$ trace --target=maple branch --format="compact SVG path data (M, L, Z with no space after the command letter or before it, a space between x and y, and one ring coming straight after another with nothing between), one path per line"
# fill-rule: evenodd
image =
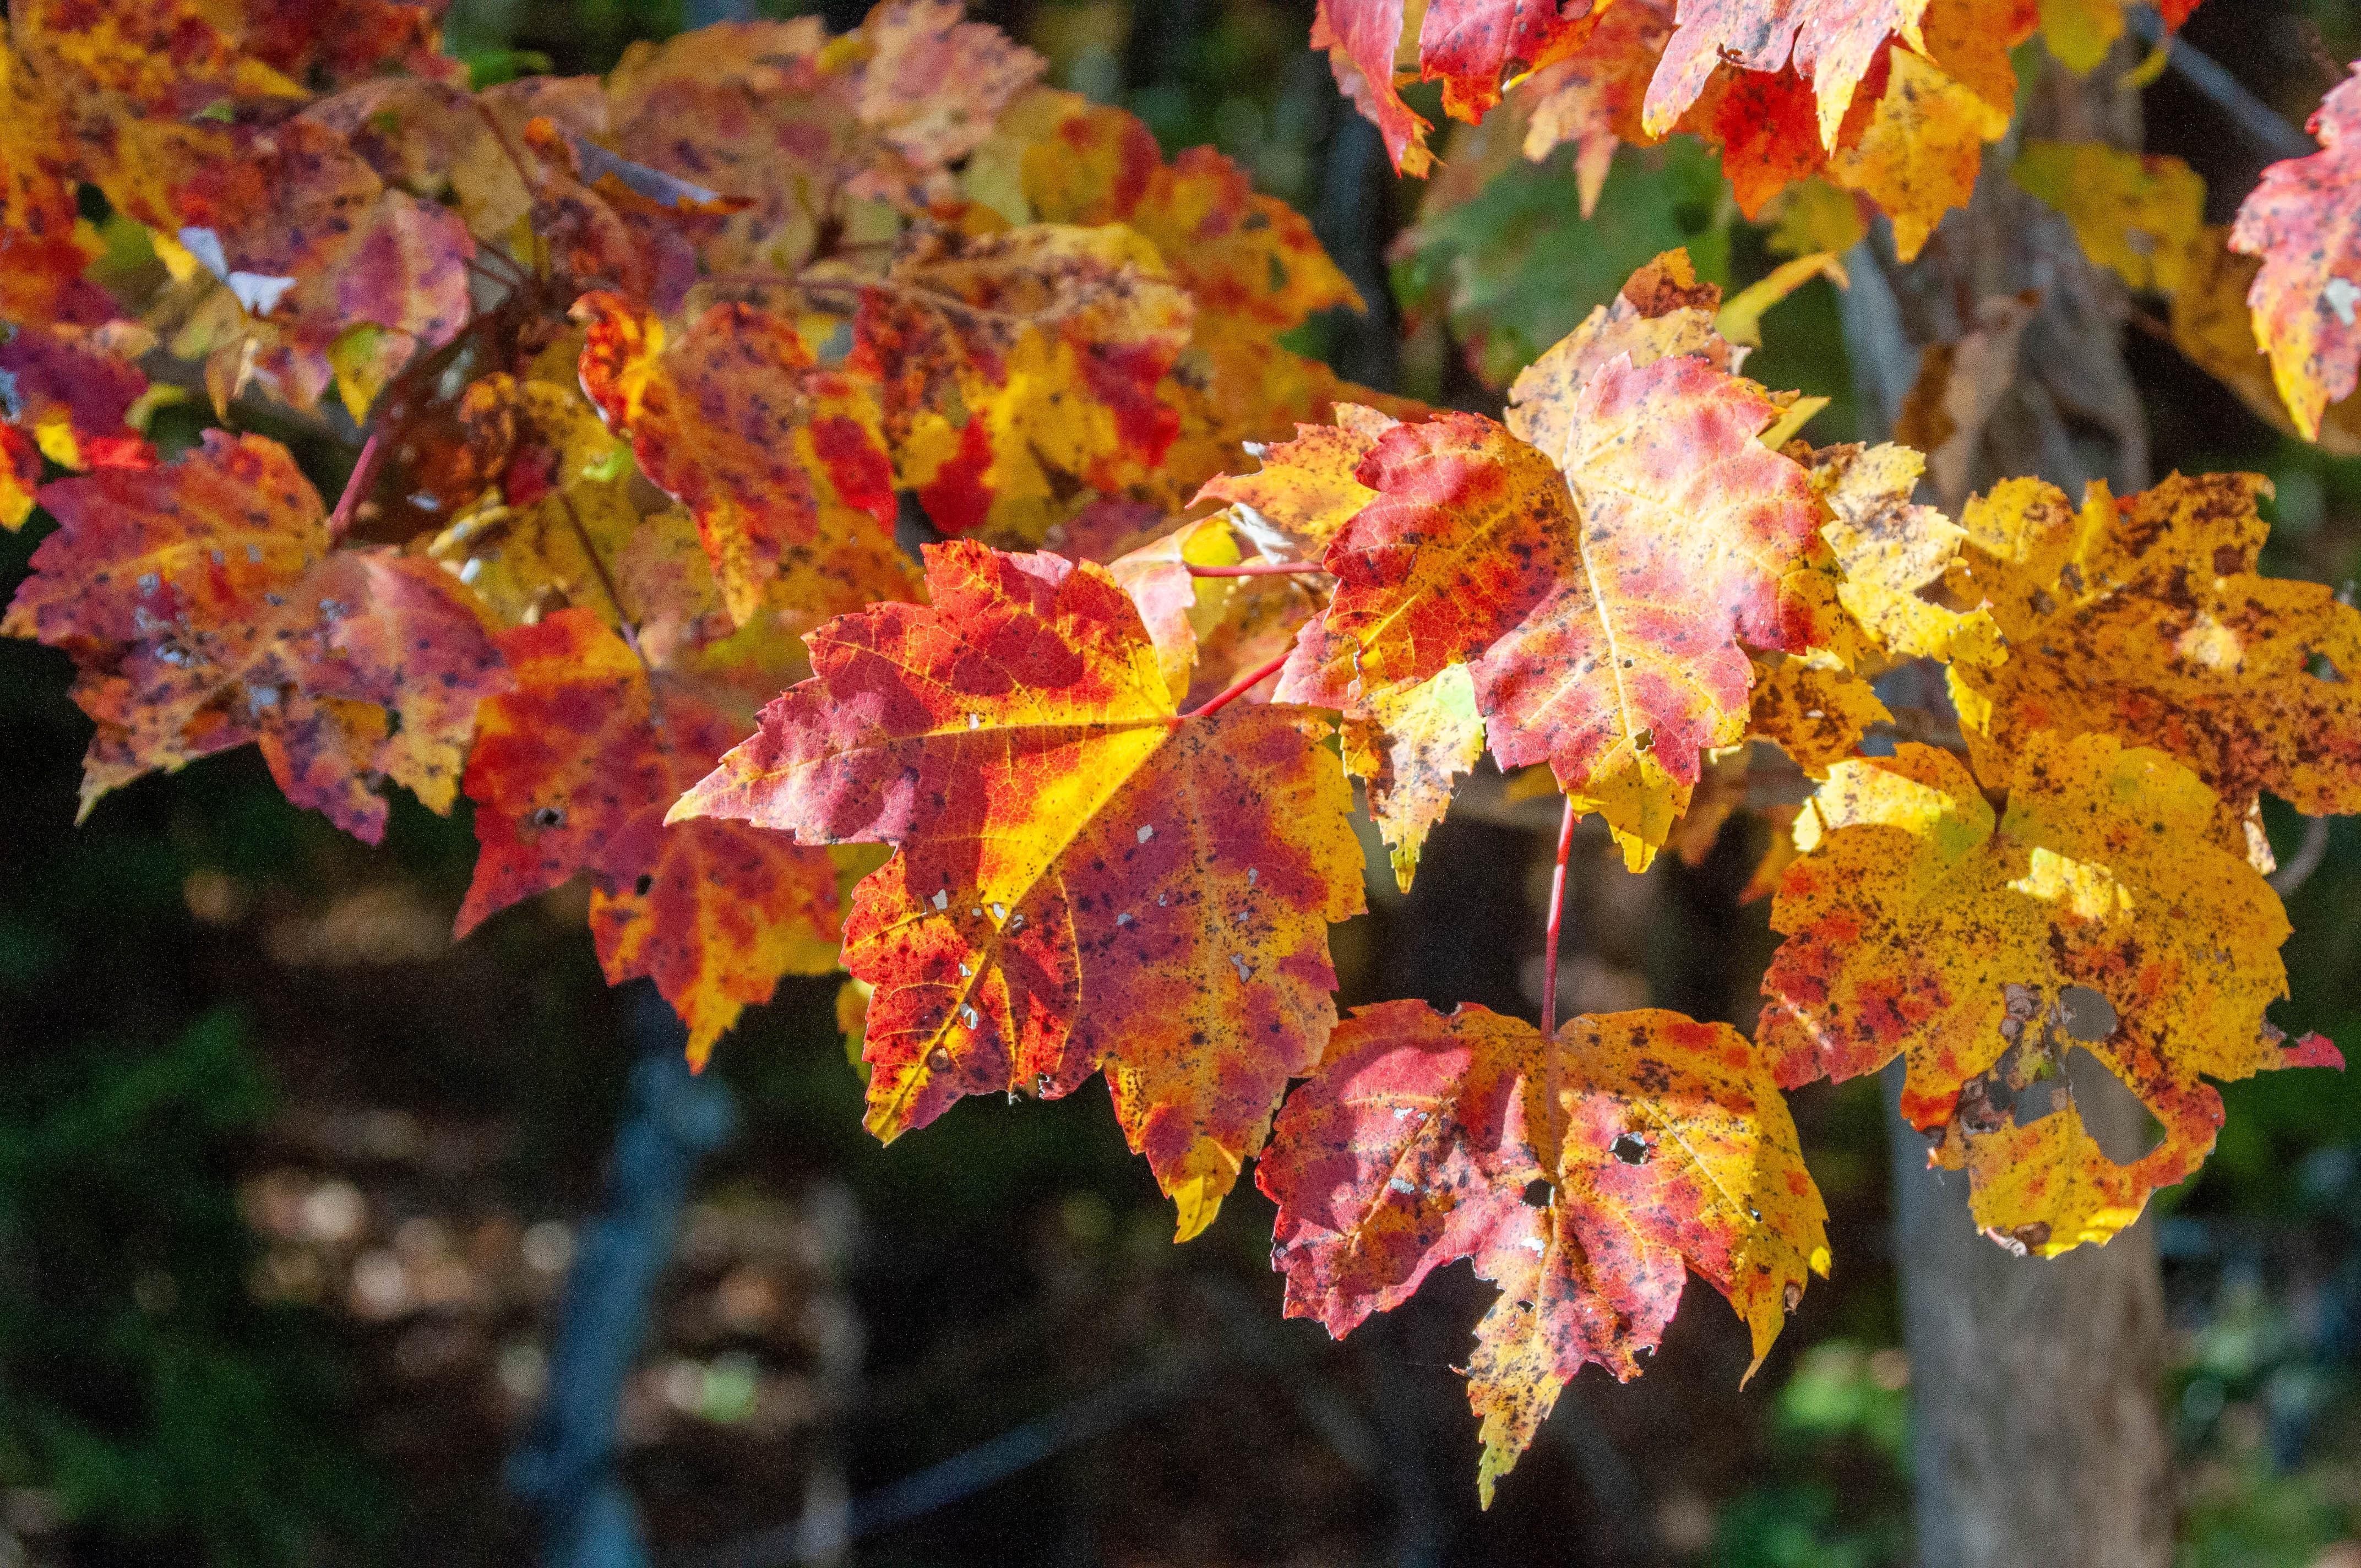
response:
M2294 854L2268 879L2273 891L2282 898L2292 895L2323 862L2329 846L2332 818L2324 815L2312 817L2308 819L2303 838Z
M1570 795L1565 797L1555 850L1545 929L1545 948L1540 1015L1542 1031L1545 1036L1554 1035L1557 1026L1557 981L1558 958L1563 922L1565 884L1574 828L1581 812Z
M1202 565L1185 564L1190 576L1218 578L1312 574L1323 574L1324 568L1317 564L1284 562L1253 562L1229 565Z
M1283 665L1293 650L1291 646L1288 649L1238 679L1200 707L1178 716L1182 718L1196 718L1209 717L1242 696L1264 679L1274 674Z
M2147 8L2130 12L2131 27L2151 46L2169 45L2168 64L2202 95L2215 104L2231 121L2270 153L2280 159L2305 158L2320 149L2313 141L2250 91L2217 61L2175 35L2169 35L2161 16Z

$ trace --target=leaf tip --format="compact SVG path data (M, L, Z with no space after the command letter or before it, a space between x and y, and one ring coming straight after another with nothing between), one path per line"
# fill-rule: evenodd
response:
M1187 1180L1171 1192L1177 1212L1175 1245L1184 1244L1195 1238L1212 1224L1221 1210L1225 1191L1214 1189L1213 1177L1201 1175Z

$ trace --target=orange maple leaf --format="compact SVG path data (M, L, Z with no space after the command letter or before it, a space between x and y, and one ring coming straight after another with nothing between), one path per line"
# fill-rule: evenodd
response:
M1479 1326L1467 1376L1485 1444L1477 1479L1483 1503L1531 1442L1565 1383L1587 1363L1630 1380L1673 1318L1689 1269L1720 1289L1750 1329L1757 1368L1812 1274L1828 1271L1825 1206L1804 1167L1794 1123L1762 1057L1737 1030L1653 1009L1572 1018L1549 1040L1531 1024L1466 1004L1447 1016L1417 1001L1363 1007L1336 1027L1315 1074L1288 1099L1257 1173L1257 1185L1278 1203L1273 1264L1287 1276L1286 1313L1317 1319L1335 1336L1408 1299L1432 1270L1465 1258L1502 1290Z
M588 329L580 364L582 383L612 430L629 439L644 475L690 508L729 609L741 623L753 619L776 594L799 608L825 615L908 591L908 570L888 532L897 511L872 389L841 373L820 368L790 322L734 302L708 307L671 344L664 323L612 293L592 293L574 307Z
M454 933L462 937L497 910L587 872L593 883L589 918L602 968L611 983L647 975L687 1025L689 1059L698 1067L747 1005L768 1002L781 975L831 970L840 930L833 862L825 851L796 846L783 836L719 820L664 825L670 805L747 731L676 677L651 674L622 640L587 609L566 609L500 636L516 684L484 705L465 779L481 852Z
M1299 707L1235 703L1198 718L1180 715L1154 646L1123 589L1099 566L958 542L928 549L928 607L886 604L829 622L809 637L816 674L765 709L761 729L680 801L675 817L727 817L790 831L803 843L889 841L898 853L858 886L845 928L845 966L876 989L868 1009L869 1128L886 1140L930 1121L961 1095L991 1091L1060 1097L1104 1067L1126 1137L1178 1203L1182 1239L1203 1229L1262 1138L1287 1079L1310 1068L1334 1019L1326 926L1362 910L1361 853L1347 823L1349 792L1323 743L1332 721Z

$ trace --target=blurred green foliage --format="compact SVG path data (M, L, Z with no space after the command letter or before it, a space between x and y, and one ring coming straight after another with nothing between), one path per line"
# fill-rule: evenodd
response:
M315 1561L328 1537L356 1538L379 1517L378 1487L335 1421L340 1402L317 1321L249 1299L245 1269L257 1249L236 1210L231 1179L240 1138L258 1129L276 1103L269 1072L234 1014L214 1012L154 1048L96 1041L16 1067L0 1081L0 1247L10 1286L0 1297L0 1479L44 1497L85 1552L117 1540L147 1561L202 1560L233 1568Z

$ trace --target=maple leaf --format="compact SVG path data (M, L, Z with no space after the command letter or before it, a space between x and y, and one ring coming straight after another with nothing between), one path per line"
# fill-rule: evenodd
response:
M2040 27L2049 51L2076 73L2086 74L2099 66L2125 29L2126 0L2039 0ZM2169 32L2180 28L2200 0L2161 0L2158 10Z
M1593 217L1617 147L1626 141L1653 141L1641 118L1645 95L1674 25L1674 7L1665 0L1618 0L1600 12L1576 49L1534 73L1523 93L1531 98L1522 151L1527 159L1539 162L1559 145L1574 144L1580 215Z
M1311 48L1327 52L1336 84L1379 131L1388 154L1400 174L1424 177L1435 160L1425 141L1433 124L1406 104L1395 83L1397 54L1401 43L1406 0L1319 0L1310 37Z
M1323 549L1377 493L1357 479L1356 471L1384 432L1400 422L1388 414L1356 404L1338 404L1331 424L1299 424L1293 440L1268 445L1261 451L1257 473L1216 476L1202 488L1195 501L1215 500L1247 507L1261 520L1279 530L1298 549Z
M2232 249L2262 258L2248 298L2257 337L2268 354L2276 383L2301 434L2315 439L2324 408L2353 393L2361 359L2361 64L2354 75L2330 92L2307 125L2323 147L2313 155L2271 164L2241 205L2228 240Z
M860 884L845 926L845 967L876 987L868 1010L869 1129L885 1140L927 1124L961 1095L996 1091L1060 1097L1104 1067L1126 1137L1179 1206L1181 1239L1202 1230L1262 1138L1287 1078L1310 1069L1334 1019L1326 926L1362 910L1360 850L1346 822L1349 794L1324 745L1331 721L1298 707L1245 703L1183 718L1136 609L1103 567L957 542L927 550L929 606L884 605L832 621L810 637L815 676L765 708L761 729L680 801L676 817L729 817L793 832L800 843L892 842L895 857Z
M1967 534L1938 510L1911 499L1927 464L1923 455L1906 446L1887 443L1872 447L1849 444L1813 450L1790 448L1807 469L1813 490L1828 511L1820 530L1842 575L1835 594L1872 642L1894 656L1986 661L1999 655L1997 634L1985 611L1950 609L1929 596L1945 583Z
M2248 409L2280 431L2298 434L2288 405L2279 395L2271 365L2257 344L2248 297L2261 266L2260 260L2227 249L2227 225L2209 225L2200 234L2183 285L2173 293L2170 303L2170 326L2174 344L2189 359L2227 385ZM2349 397L2327 406L2313 439L2323 450L2339 456L2361 455L2361 398Z
M2087 258L2118 274L2131 288L2171 293L2187 285L2203 233L2204 181L2183 160L2170 156L2139 154L2103 144L2030 141L2024 145L2011 173L2017 185L2066 214Z
M106 294L82 276L100 247L81 225L72 187L55 169L58 150L68 143L65 120L4 35L0 37L0 320L97 324L115 313Z
M620 638L587 609L568 609L500 635L515 685L484 703L465 782L482 850L454 933L462 938L497 910L586 873L593 883L588 922L609 981L648 976L687 1026L689 1061L699 1068L746 1006L769 1001L782 974L832 970L839 928L834 868L827 853L743 825L713 820L664 825L669 806L748 730L675 677L652 674Z
M1893 717L1867 681L1850 671L1818 660L1789 658L1764 673L1752 690L1749 734L1774 741L1809 777L1823 777L1830 764L1850 755L1872 724L1890 721Z
M2312 814L2361 811L2361 703L2345 671L2361 670L2361 615L2323 585L2259 576L2254 567L2267 530L2255 503L2270 487L2260 476L2230 474L2168 479L2120 502L2094 485L2078 512L2056 488L2032 479L2007 480L1962 513L1968 544L1955 571L1962 593L1981 597L2009 647L2004 661L1952 665L1951 687L1977 767L1990 770L2017 753L2034 730L2111 734L2169 752L2197 771L2234 817L2244 817L2265 790Z
M16 326L0 344L0 527L16 529L29 514L44 456L68 468L152 466L156 455L145 436L127 422L149 389L145 377L129 361L153 342L148 334L126 323L93 329L34 323Z
M176 464L158 468L105 468L44 486L39 498L60 525L38 548L0 630L68 648L82 670L73 696L99 725L85 765L82 814L104 793L141 774L254 740L288 796L372 844L381 836L388 808L374 786L382 778L407 785L437 812L451 806L478 700L506 680L481 609L460 584L431 563L389 551L330 551L322 504L283 448L263 438L206 432L203 444Z
M857 118L916 165L945 166L969 153L987 137L999 112L1047 70L1048 61L989 25L967 22L960 0L888 0L872 9L851 38L861 49L857 63L845 72L845 91Z
M614 600L610 567L640 534L641 514L631 495L634 470L625 444L609 431L578 389L500 372L476 380L462 393L455 420L468 439L465 451L451 455L449 480L469 491L427 552L456 571L505 624L525 624L562 606L588 608L610 625L655 614L669 607L653 604L632 615Z
M1670 130L1697 99L1717 70L1727 65L1759 73L1778 73L1792 64L1799 76L1813 82L1819 139L1832 150L1857 89L1883 53L1888 38L1897 37L1921 53L1927 48L1920 26L1927 0L1823 0L1817 4L1796 4L1792 0L1686 0L1646 94L1642 125L1652 137Z
M851 367L883 383L887 425L901 477L942 530L1036 540L1068 510L1077 491L1115 492L1159 462L1177 432L1177 419L1157 396L1157 385L1188 342L1191 306L1186 293L1168 280L1155 247L1122 228L1039 225L971 239L917 233L882 284L862 291Z
M1455 663L1420 683L1351 696L1345 700L1341 751L1345 772L1365 784L1371 815L1388 848L1398 887L1409 891L1426 835L1446 812L1457 777L1473 770L1482 752L1483 725L1467 670ZM1263 449L1260 467L1255 474L1220 477L1207 483L1198 499L1219 499L1253 509L1257 519L1276 530L1296 549L1323 550L1378 492L1360 482L1356 473L1385 432L1400 422L1375 410L1340 403L1334 426L1299 425L1296 439Z
M1967 204L1981 168L1982 146L2004 137L2013 115L2015 79L2003 52L1998 58L2002 82L1981 82L1975 64L1960 62L1960 55L1970 49L1991 48L1999 36L1963 16L1961 20L1982 35L1953 46L1942 31L1938 7L1931 5L1925 21L1929 54L1907 49L1890 49L1884 89L1872 102L1861 126L1830 154L1827 172L1834 183L1867 196L1891 215L1896 257L1905 262L1916 258L1947 212Z
M1604 815L1635 866L1644 866L1697 780L1702 752L1742 736L1752 668L1740 646L1800 650L1818 633L1799 581L1817 522L1804 471L1755 439L1777 411L1761 390L1691 355L1636 366L1620 355L1581 386L1569 418L1535 405L1521 422L1558 439L1548 455L1482 416L1453 413L1385 431L1356 476L1379 495L1345 524L1323 558L1339 586L1329 609L1305 631L1281 679L1280 697L1344 707L1425 681L1453 663L1468 662L1493 756L1506 769L1546 760L1565 789Z
M1531 1024L1466 1004L1446 1016L1416 1001L1364 1006L1335 1028L1316 1073L1287 1100L1257 1182L1279 1204L1272 1258L1287 1277L1286 1313L1317 1319L1335 1336L1408 1299L1433 1269L1466 1258L1501 1291L1479 1326L1467 1376L1484 1445L1477 1486L1484 1504L1532 1440L1565 1382L1589 1363L1629 1381L1663 1337L1691 1269L1719 1289L1750 1328L1757 1368L1813 1273L1827 1274L1826 1208L1804 1167L1794 1124L1760 1055L1735 1029L1653 1009L1573 1018L1548 1040Z
M694 516L730 614L744 623L775 597L824 615L910 591L908 568L888 533L897 508L872 391L852 377L819 367L790 322L746 304L717 303L697 316L674 343L659 320L612 294L592 293L574 306L588 331L581 358L581 383L611 429L628 438L646 477L683 502Z
M1411 891L1424 839L1446 813L1459 777L1474 770L1484 749L1485 729L1468 667L1456 663L1410 687L1372 693L1361 706L1366 711L1346 714L1342 729L1342 751L1346 772L1365 784L1369 814L1386 845L1399 890Z
M2313 1036L2289 1047L2263 1014L2287 987L2278 950L2289 929L2276 894L2243 859L2215 843L2217 800L2196 775L2162 754L2093 734L2065 740L2044 733L2025 738L1998 817L1966 766L1947 751L1907 743L1892 757L1837 762L1811 806L1817 841L1784 873L1771 923L1786 938L1766 973L1761 1037L1783 1086L1872 1072L1899 1054L1908 1061L1900 1110L1921 1131L1946 1130L1945 1157L1972 1170L1979 1222L2030 1249L2051 1253L2098 1240L2136 1216L2148 1190L2183 1179L2206 1156L2223 1115L2220 1096L2200 1075L2229 1080L2290 1065L2342 1065L2332 1046ZM2164 1141L2125 1168L2064 1126L2042 1130L2029 1086L2057 1068L2067 1044L2081 1043L2164 1124ZM2074 986L2099 992L2115 1021L2102 1039L2075 1037L2066 1027ZM1993 1135L2017 1158L2048 1162L1997 1187ZM2075 1198L2096 1186L2122 1201L2096 1206Z

